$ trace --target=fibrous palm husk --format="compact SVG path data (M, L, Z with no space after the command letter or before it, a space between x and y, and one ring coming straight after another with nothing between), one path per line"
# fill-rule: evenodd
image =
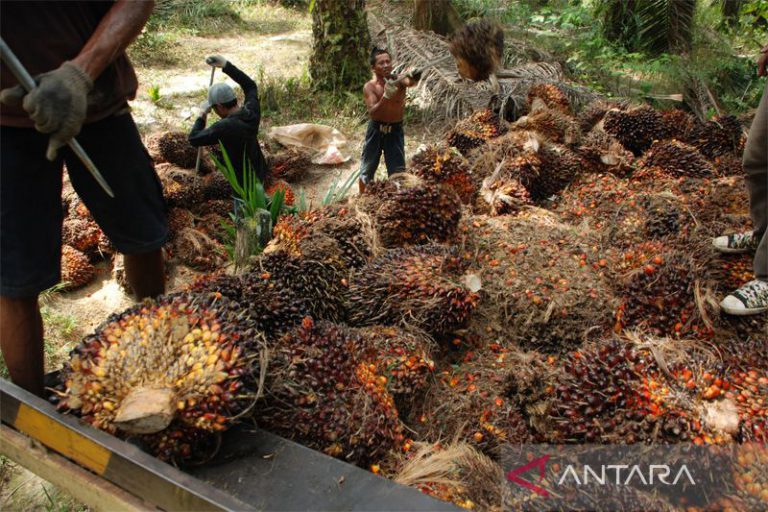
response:
M516 121L513 126L517 128L525 130L536 131L551 142L569 145L575 145L580 142L582 135L577 123L571 117L560 110L551 108L543 104L539 99L535 99L529 113Z

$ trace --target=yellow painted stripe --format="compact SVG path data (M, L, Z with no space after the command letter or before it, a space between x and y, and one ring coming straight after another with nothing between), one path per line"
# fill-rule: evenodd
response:
M110 452L106 449L45 415L21 403L13 426L18 430L34 438L60 454L75 461L98 474L102 475L106 469L110 458Z

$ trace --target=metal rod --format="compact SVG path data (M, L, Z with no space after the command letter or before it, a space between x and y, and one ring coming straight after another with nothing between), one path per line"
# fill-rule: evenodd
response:
M0 56L10 69L23 88L29 92L36 88L34 80L21 63L4 40L0 36ZM67 143L77 157L78 157L101 187L110 197L115 198L114 193L93 162L79 143L73 137Z
M199 173L200 171L202 155L203 149L201 145L198 149L195 167L196 172ZM209 90L212 85L214 78L216 67L212 65L209 86Z

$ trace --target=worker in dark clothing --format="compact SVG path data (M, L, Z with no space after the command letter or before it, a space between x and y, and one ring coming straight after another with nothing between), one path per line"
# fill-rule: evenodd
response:
M252 79L220 55L206 57L206 64L220 68L242 88L245 98L243 106L239 107L234 90L225 83L216 83L209 89L208 98L200 107L200 114L189 135L189 143L196 147L223 144L242 185L244 172L243 165L251 165L260 181L264 183L269 177L269 169L257 139L261 116L257 85ZM212 108L222 119L205 129L207 115Z

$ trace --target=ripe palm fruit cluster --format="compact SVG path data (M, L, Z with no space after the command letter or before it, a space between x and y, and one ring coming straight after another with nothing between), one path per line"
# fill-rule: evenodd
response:
M292 206L296 200L293 190L287 182L283 180L273 180L271 184L266 188L266 194L270 196L274 195L274 193L281 190L285 192L284 199L284 204L287 206Z
M168 212L167 217L169 232L169 238L174 239L178 234L187 229L194 228L195 222L194 215L189 210L182 208L170 208Z
M727 115L729 116L716 117L710 121L696 126L689 132L688 141L704 155L708 158L713 159L716 157L735 152L739 153L743 150L745 139L741 122L735 116Z
M477 188L467 162L461 154L453 148L445 148L437 146L430 146L415 155L411 162L410 171L428 182L446 185L451 188L457 193L464 204L471 204L477 193Z
M698 120L691 114L680 109L671 109L661 113L669 137L683 141L687 140L689 136L698 124Z
M272 175L274 178L291 182L299 181L305 176L312 164L310 157L304 152L295 148L289 147L269 156L268 161Z
M457 123L448 135L447 141L450 146L454 147L466 156L473 150L483 145L488 141L503 134L505 130L501 125L500 117L488 109L484 109L476 112Z
M383 375L387 379L386 388L394 396L398 409L402 413L410 408L417 395L425 391L435 368L435 364L431 357L434 342L428 336L414 332L410 332L396 327L374 326L356 330L363 342L364 349L361 354L361 358L373 367L369 369L379 375Z
M186 170L166 163L164 164L158 164L156 168L163 188L163 194L165 199L169 206L174 206L189 209L196 207L203 200L203 188L202 179L192 170Z
M550 442L559 443L596 442L601 443L684 442L699 437L711 443L720 443L726 439L717 433L715 428L706 422L694 403L702 403L707 407L706 391L702 392L692 370L671 368L673 380L660 370L651 351L638 349L631 344L618 340L610 340L572 353L566 359L551 388L553 395L548 412L551 430L541 432Z
M555 144L544 143L540 148L537 154L540 162L539 172L535 174L531 173L521 175L521 182L529 191L534 201L542 201L562 191L582 172L585 166L581 159L567 147Z
M62 237L63 243L89 256L98 253L103 234L98 225L91 219L69 216L64 222L62 228Z
M464 325L479 302L479 295L471 291L460 282L469 266L468 262L460 257L454 249L438 245L429 245L410 248L389 250L351 275L347 305L350 325L372 325L376 324L393 325L403 324L415 326L432 334L449 333Z
M715 170L711 163L694 147L674 139L672 140L654 141L650 148L643 156L638 165L645 167L658 167L671 176L682 177L702 178L713 177Z
M768 369L756 367L739 369L728 374L727 385L723 393L725 397L736 402L741 422L740 427L740 437L742 441L748 442L765 443L768 439ZM724 387L721 383L720 390Z
M485 80L497 70L503 58L504 50L504 33L501 27L487 18L464 24L461 29L454 33L449 44L449 50L456 60L459 74L464 78L476 81Z
M325 321L315 321L307 316L302 323L283 337L272 357L268 386L269 393L258 417L259 424L269 429L332 456L366 467L384 457L391 450L397 450L403 442L402 426L392 397L386 389L387 378L379 374L358 356L363 340L349 328Z
M558 109L541 105L536 101L531 111L528 115L522 117L515 122L514 127L527 130L536 131L551 142L570 145L578 144L581 138L581 132L575 120L571 117Z
M227 200L230 202L235 193L226 177L220 172L212 172L202 177L202 185L203 197L207 200Z
M668 137L667 129L661 114L651 107L646 105L626 111L611 110L605 114L603 127L605 131L617 139L629 150L633 152L636 156L640 156L643 152L649 148L654 140L661 140Z
M601 100L595 100L580 111L576 117L582 132L586 134L602 121L606 113L610 110L626 110L626 105L618 102Z
M72 290L89 284L95 276L95 269L87 257L81 252L65 244L62 248L61 271L61 281L66 284L66 290Z
M539 83L532 86L529 90L527 97L527 107L532 110L532 106L537 98L545 104L547 108L556 110L569 117L572 113L570 102L567 96L563 90L555 84L549 83Z
M166 162L185 169L195 169L198 150L189 144L187 134L183 132L166 132L150 137L146 144L155 161Z
M346 276L346 269L340 261L322 259L322 253L311 256L296 256L282 252L275 252L263 255L251 271L277 290L281 291L290 290L296 296L306 299L310 314L313 318L335 321L342 321L346 315L344 303L346 289L343 282Z
M697 308L694 293L697 277L691 256L678 251L670 250L653 256L640 267L629 274L621 289L622 302L616 313L616 328L643 327L653 334L661 336L700 336L705 337L710 334L709 329L700 323L697 313Z
M759 443L751 443L735 447L732 453L730 473L732 486L728 495L718 501L715 505L717 509L726 511L753 510L759 510L764 509L768 503L768 474L765 470L768 465L768 447Z
M372 184L366 189L367 203L364 207L372 216L381 244L386 247L398 247L436 242L448 242L455 238L461 214L461 201L453 189L444 185L430 183L412 175L398 174L396 178Z
M194 452L195 435L190 438L187 434L220 432L227 429L237 415L253 404L258 363L251 354L263 343L261 335L235 305L219 294L197 295L182 293L160 297L156 302L147 302L112 316L76 347L62 373L63 388L58 406L61 410L74 412L91 425L122 437L137 435L145 439L162 459L186 458Z
M620 177L625 177L631 174L634 161L634 155L629 151L615 138L600 130L594 130L586 135L578 149L579 154L592 172L609 172Z

